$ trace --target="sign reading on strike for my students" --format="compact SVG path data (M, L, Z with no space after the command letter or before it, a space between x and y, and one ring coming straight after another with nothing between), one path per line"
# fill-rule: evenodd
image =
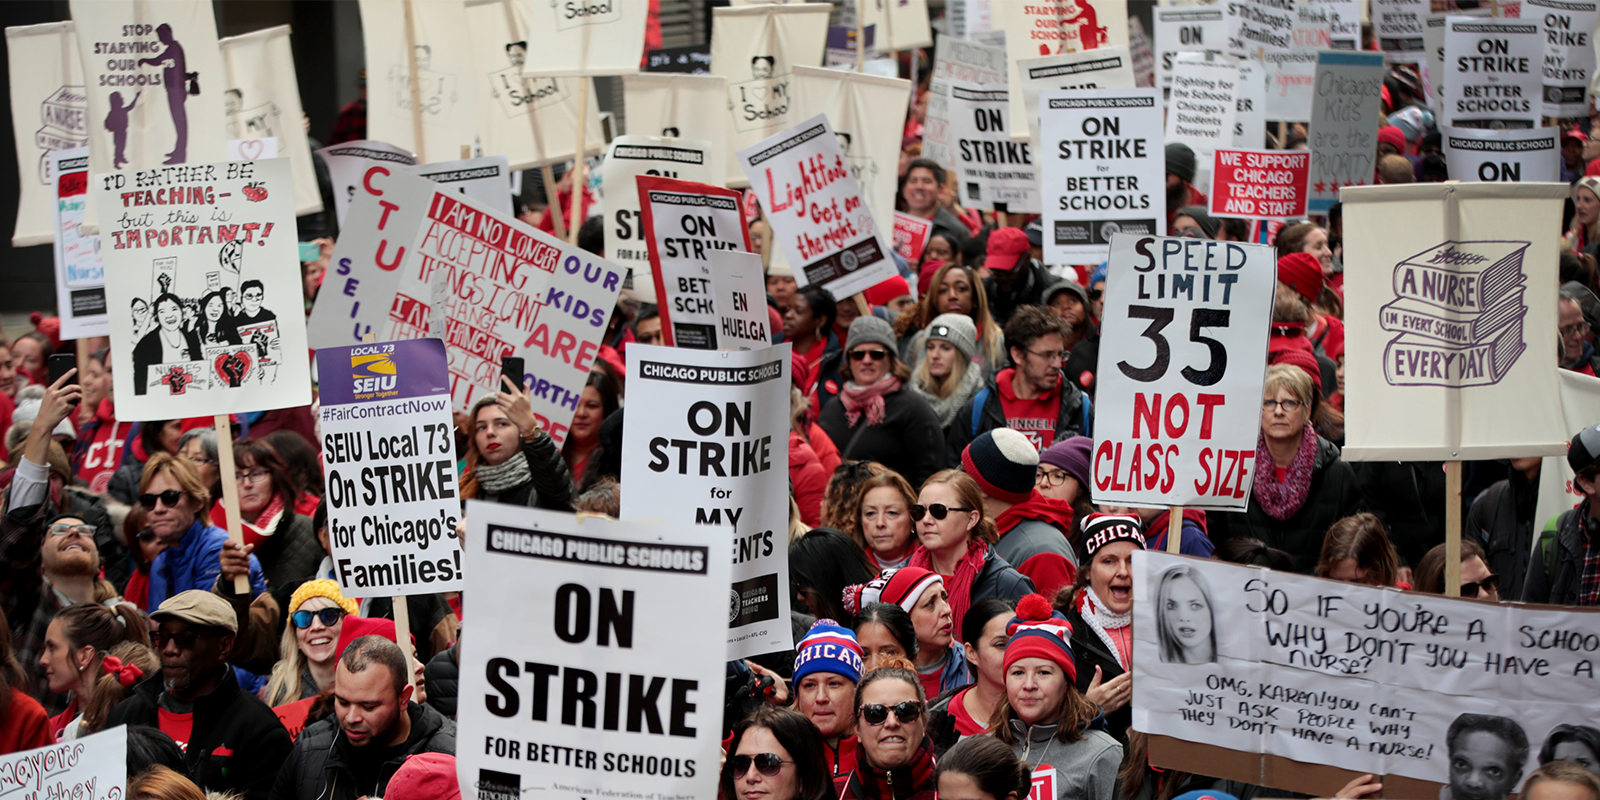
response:
M1269 330L1276 283L1276 260L1271 246L1120 234L1113 237L1105 299L1096 443L1092 459L1094 502L1118 505L1245 509L1251 496Z
M1153 235L1165 228L1164 154L1161 139L1162 106L1157 88L1118 90L1058 90L1041 92L1041 166L1045 229L1045 261L1060 264L1093 262L1104 258L1112 235L1118 231Z
M476 582L494 587L502 613L485 614L461 645L459 782L469 797L568 800L599 797L686 798L715 796L718 777L726 647L720 626L697 623L727 615L730 571L726 527L607 520L475 501L469 503L465 561Z
M661 316L663 341L670 346L710 350L721 349L718 336L720 318L716 311L714 269L709 256L718 251L749 251L749 230L743 219L739 191L688 181L643 175L636 178L641 240L646 244Z
M737 659L792 648L787 550L788 498L788 447L791 345L782 345L744 352L707 352L641 345L629 346L628 385L650 401L633 406L624 420L623 481L630 487L621 510L623 518L663 519L677 527L728 524L732 534L719 536L719 554L730 554L733 566L727 616L726 658Z
M426 338L318 349L317 358L321 406L320 413L329 537L334 574L346 596L359 598L457 591L464 588L460 548L456 527L459 511L448 359L442 340Z
M1210 213L1214 216L1275 220L1306 216L1307 182L1311 155L1309 151L1259 150L1219 150L1215 152L1211 187L1209 195Z
M752 188L758 193L778 244L794 267L794 277L801 287L817 282L840 299L858 293L896 274L892 258L881 245L873 215L864 202L862 193L826 115L817 115L737 153L738 161Z

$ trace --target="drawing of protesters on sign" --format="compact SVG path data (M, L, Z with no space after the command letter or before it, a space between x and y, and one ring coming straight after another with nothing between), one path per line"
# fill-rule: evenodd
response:
M789 72L777 76L775 55L757 55L750 59L751 80L739 83L729 83L730 107L733 111L735 128L739 131L763 129L785 119L789 109Z
M151 329L152 323L151 314L148 302L142 298L135 297L131 304L134 338L138 339L143 337Z
M199 320L198 333L202 345L211 345L228 344L237 345L242 343L227 307L226 289L217 289L204 296L200 301L201 315Z
M1524 297L1526 279L1522 261L1530 243L1515 241L1448 241L1396 264L1392 278L1395 300L1379 308L1380 327L1398 335L1387 344L1384 357L1385 376L1390 385L1424 385L1454 387L1493 385L1501 382L1526 348L1522 323L1528 312Z
M113 134L114 150L114 168L120 169L128 162L125 151L129 121L129 112L133 109L142 93L142 89L124 106L121 100L121 92L110 92L109 99L112 107L105 121L105 128Z
M229 138L237 139L246 138L251 139L278 136L280 111L276 103L269 103L246 110L242 89L230 88L224 94L224 104L227 121L226 125Z
M759 80L768 79L772 78L775 66L775 57L768 55L766 56L756 56L751 59L751 69L753 78Z
M189 94L199 95L198 73L187 73L186 68L187 64L182 46L174 37L170 25L163 23L156 28L157 38L165 45L165 49L157 55L137 61L139 65L162 66L162 81L166 89L169 108L175 131L175 144L164 163L168 165L181 164L186 162L188 136L186 102Z
M1507 717L1468 713L1459 715L1449 726L1446 736L1449 764L1449 783L1440 790L1439 800L1502 800L1519 784L1529 753L1529 742L1523 727Z
M157 298L154 305L155 328L143 337L134 348L135 388L137 394L144 394L152 381L146 379L152 366L198 361L201 357L201 347L196 333L183 327L183 300L170 292L163 292ZM171 386L173 393L180 393L189 381L185 381L183 386Z
M1203 575L1190 566L1182 565L1167 570L1160 576L1156 594L1156 612L1161 662L1166 663L1197 664L1217 662L1217 654L1214 615L1210 590Z

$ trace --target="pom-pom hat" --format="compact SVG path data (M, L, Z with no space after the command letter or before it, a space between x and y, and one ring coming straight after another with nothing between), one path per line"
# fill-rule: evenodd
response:
M921 567L907 566L888 569L870 582L845 587L843 599L844 607L852 614L857 614L868 605L880 602L898 605L909 614L917 601L927 589L935 584L943 584L942 576Z
M1015 504L1024 502L1033 495L1040 455L1026 436L1011 428L997 428L979 435L963 450L961 458L963 471L973 478L983 493L998 500Z
M793 684L797 686L804 677L813 673L824 672L838 674L854 682L859 682L863 671L863 651L853 633L831 619L823 619L815 623L796 648L797 653L792 678Z
M1053 609L1048 599L1039 594L1031 594L1022 598L1017 607L1016 614L1007 625L1007 633L1010 638L1005 650L1003 664L1006 671L1018 660L1031 657L1047 659L1061 666L1069 682L1075 683L1077 674L1075 659L1071 646L1072 626L1062 614Z

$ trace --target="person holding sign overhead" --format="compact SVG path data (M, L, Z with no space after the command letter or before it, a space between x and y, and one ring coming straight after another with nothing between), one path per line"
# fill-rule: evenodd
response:
M461 480L460 494L463 500L473 499L569 512L575 490L569 469L554 441L539 424L531 409L528 395L509 378L503 377L504 390L475 404L470 415L472 433L466 457L466 473Z
M910 369L897 357L893 332L887 322L871 315L857 318L851 325L845 351L847 357L841 365L841 377L846 381L839 395L828 402L818 421L831 440L840 446L842 460L873 460L903 475L913 486L924 482L944 464L944 436L932 408L919 396L902 388L910 378Z

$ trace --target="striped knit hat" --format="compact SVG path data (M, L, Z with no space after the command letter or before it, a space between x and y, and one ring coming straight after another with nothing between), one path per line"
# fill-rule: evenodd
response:
M942 584L942 576L921 567L906 566L888 569L870 582L845 587L843 600L844 608L853 615L859 614L865 606L880 602L898 605L909 614L923 593L934 584Z
M833 619L821 619L816 622L798 645L792 680L795 686L807 675L817 672L835 673L859 683L863 670L862 650L852 631L841 626Z
M997 428L978 435L962 452L962 470L973 478L983 493L998 500L1015 504L1028 500L1035 491L1039 453L1022 433L1010 428Z
M1069 682L1075 682L1077 673L1075 659L1070 643L1073 630L1070 623L1061 613L1054 610L1048 599L1039 594L1030 594L1019 601L1016 614L1007 625L1007 633L1010 637L1004 656L1004 669L1008 670L1018 660L1032 657L1050 660L1062 667Z
M1146 541L1142 531L1141 521L1137 516L1112 514L1100 512L1087 515L1082 520L1083 544L1085 553L1090 560L1098 550L1115 541L1133 541L1143 550L1146 546Z

